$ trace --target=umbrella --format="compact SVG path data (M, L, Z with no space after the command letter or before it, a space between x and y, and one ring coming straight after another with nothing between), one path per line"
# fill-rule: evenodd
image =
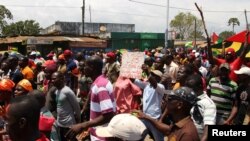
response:
M244 43L245 42L245 38L247 30L245 30L241 32L226 39L226 41L235 42L239 42ZM250 35L248 38L248 43L250 43Z

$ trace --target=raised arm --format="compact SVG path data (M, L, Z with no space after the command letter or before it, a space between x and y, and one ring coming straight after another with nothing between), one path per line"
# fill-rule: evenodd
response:
M250 31L247 31L245 37L245 41L243 50L240 55L241 60L242 59L245 59L245 57L249 50L248 44L249 32Z

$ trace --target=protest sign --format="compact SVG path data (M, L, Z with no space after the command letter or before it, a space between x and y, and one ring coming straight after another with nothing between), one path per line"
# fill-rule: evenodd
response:
M124 54L123 53L122 60L122 64L120 70L120 76L123 76L129 78L134 78L141 79L142 69L141 70L142 65L144 62L144 53L142 52L128 52Z

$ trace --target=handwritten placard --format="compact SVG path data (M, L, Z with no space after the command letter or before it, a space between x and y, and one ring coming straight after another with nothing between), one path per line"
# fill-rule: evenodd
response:
M128 52L122 55L122 64L120 70L120 76L123 76L129 78L134 78L141 79L142 69L141 70L142 65L144 62L144 53L142 52Z

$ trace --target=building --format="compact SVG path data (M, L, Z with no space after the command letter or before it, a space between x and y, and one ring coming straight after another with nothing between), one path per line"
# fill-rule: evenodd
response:
M135 32L135 25L133 24L127 24L109 23L84 23L84 35L90 35L97 36L103 38L109 38L111 37L110 33L113 32ZM50 34L63 35L72 35L77 36L82 35L82 23L80 22L61 22L59 21L54 24L48 27L41 31L41 34L46 35Z

